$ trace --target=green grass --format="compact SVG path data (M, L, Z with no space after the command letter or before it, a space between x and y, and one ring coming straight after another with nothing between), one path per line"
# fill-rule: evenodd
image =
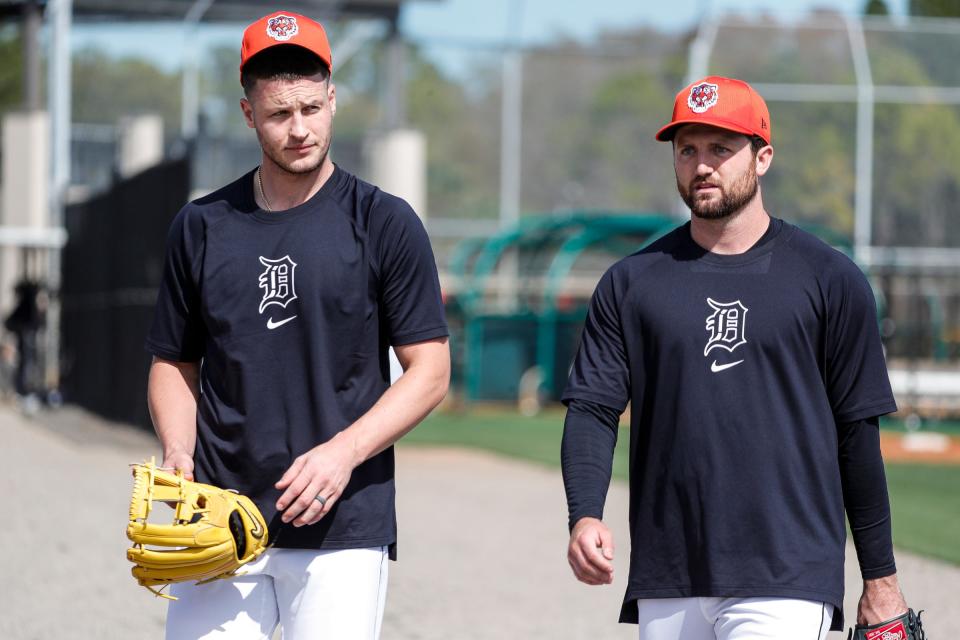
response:
M518 414L496 409L481 409L467 413L435 413L405 437L400 443L473 447L553 467L559 467L560 449L564 412L556 410L548 411L534 417L525 417ZM627 429L621 429L614 459L614 476L623 479L627 479L628 467Z
M904 464L886 465L892 510L894 542L897 546L921 554L960 564L960 466ZM560 410L551 410L535 417L524 417L504 409L482 408L465 413L447 412L435 413L402 440L403 445L439 445L472 447L553 467L559 467L560 445L564 413ZM614 477L626 481L628 470L628 430L621 429L614 461Z
M890 495L893 524L893 535L895 544L908 550L960 564L960 465L929 465L896 463L885 465Z

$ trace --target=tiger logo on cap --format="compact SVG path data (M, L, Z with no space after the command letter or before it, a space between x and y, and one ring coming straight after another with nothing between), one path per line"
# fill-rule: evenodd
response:
M268 36L278 41L288 41L299 33L297 21L295 17L281 14L270 19L267 23L266 32Z
M691 87L687 102L690 109L696 113L703 113L718 103L718 85L706 82L704 82Z

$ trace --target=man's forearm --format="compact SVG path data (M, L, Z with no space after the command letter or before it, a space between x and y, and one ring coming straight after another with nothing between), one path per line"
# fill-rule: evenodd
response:
M175 453L184 453L192 458L196 444L196 425L197 405L199 394L199 363L183 363L154 358L149 374L148 383L148 404L152 421L163 450L164 457L168 458Z
M838 456L845 506L863 579L870 580L892 575L896 572L892 543L889 501L882 458L879 443L878 423L876 417L842 425L838 429L839 445Z
M353 453L355 465L367 460L390 446L411 430L433 410L445 397L449 383L450 366L448 342L444 339L396 349L397 355L404 367L404 373L381 397L372 408L335 438L348 444Z
M615 409L589 401L576 399L569 402L561 445L561 466L568 506L568 527L572 530L578 520L587 517L602 519L604 502L611 478L614 451L617 439L617 432L620 412Z

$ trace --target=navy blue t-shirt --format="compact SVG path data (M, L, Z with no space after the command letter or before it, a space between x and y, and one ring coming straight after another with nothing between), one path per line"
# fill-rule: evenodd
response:
M187 362L202 361L194 473L199 481L237 490L253 499L268 522L272 540L278 547L332 549L394 545L396 538L394 459L392 446L358 466L332 512L314 525L297 528L282 523L274 505L281 494L273 487L297 456L328 440L367 412L389 386L388 346L414 343L448 335L435 262L422 222L402 199L389 195L336 167L331 177L309 201L283 212L265 212L256 206L252 188L253 172L208 196L186 205L175 218L168 236L166 266L146 349L162 359Z
M630 503L631 554L629 579L620 621L636 622L636 599L684 597L785 597L827 602L842 610L845 528L836 425L895 411L877 326L875 300L865 277L849 258L794 226L774 218L765 239L741 255L716 255L693 242L688 223L645 249L618 262L602 278L593 297L564 400L586 400L621 411L631 402Z

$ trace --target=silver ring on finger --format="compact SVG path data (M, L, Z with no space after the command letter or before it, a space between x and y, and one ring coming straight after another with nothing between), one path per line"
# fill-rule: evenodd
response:
M321 507L325 506L326 502L327 502L327 498L325 498L321 495L318 495L313 499L320 503Z

